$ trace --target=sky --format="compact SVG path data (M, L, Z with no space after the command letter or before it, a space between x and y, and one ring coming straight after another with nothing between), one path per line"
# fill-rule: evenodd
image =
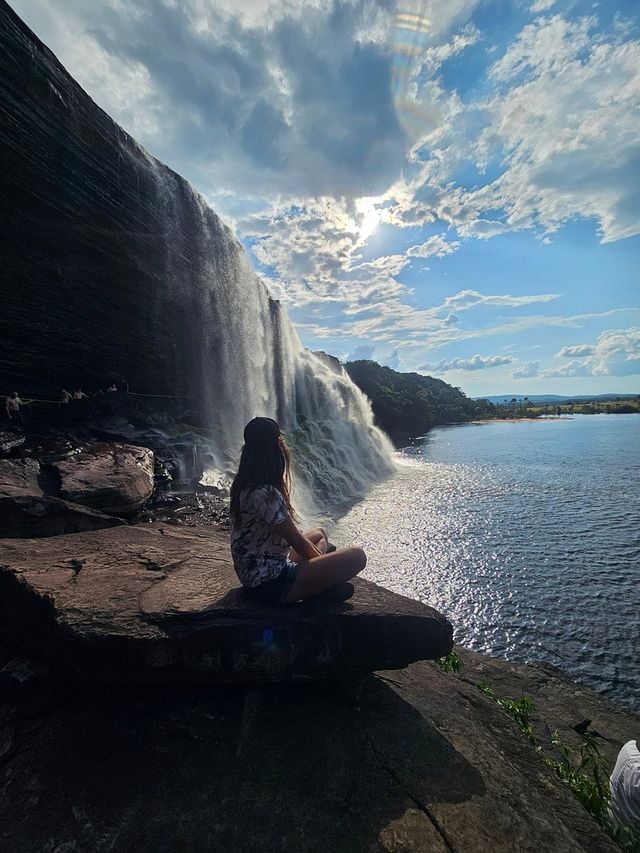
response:
M188 179L237 234L273 295L284 304L304 344L344 359L371 358L390 367L438 376L472 395L640 393L640 15L636 0L427 0L396 3L389 0L61 0L9 0L12 7L60 59L93 99L152 153Z

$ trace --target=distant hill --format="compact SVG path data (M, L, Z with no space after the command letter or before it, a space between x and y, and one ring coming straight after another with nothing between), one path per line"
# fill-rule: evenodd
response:
M477 401L468 397L458 388L452 386L440 379L415 373L401 373L370 360L358 360L343 365L350 377L370 399L377 424L392 436L418 435L435 425L464 422L493 415L494 405L483 400Z
M475 400L486 400L491 403L496 404L504 403L505 400L510 401L514 398L519 401L526 397L530 402L541 403L563 403L589 401L601 401L635 399L639 394L628 393L616 394L611 394L567 396L549 394L545 395L534 395L510 394L476 397L472 398Z

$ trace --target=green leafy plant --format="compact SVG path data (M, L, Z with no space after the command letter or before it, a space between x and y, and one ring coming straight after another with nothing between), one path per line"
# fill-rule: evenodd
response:
M515 700L496 696L493 688L488 680L482 679L476 683L477 689L493 701L514 719L520 729L546 764L573 792L585 808L625 853L640 853L640 831L630 826L622 827L613 822L609 814L610 789L608 775L603 768L596 738L588 731L581 735L581 742L579 755L561 739L557 731L551 736L548 744L542 745L536 737L531 726L530 715L536 708L532 700L525 696Z
M458 654L452 651L448 654L435 660L436 664L443 672L453 672L457 673L463 671L463 663Z

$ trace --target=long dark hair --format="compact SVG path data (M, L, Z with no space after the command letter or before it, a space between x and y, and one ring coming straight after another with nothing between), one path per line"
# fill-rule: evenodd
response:
M244 432L244 445L241 452L238 470L231 487L230 495L231 499L230 504L231 515L238 524L241 519L240 494L244 488L265 485L275 486L281 493L291 517L295 519L296 515L291 505L290 497L291 487L291 474L290 469L291 455L277 422L270 418L256 417L246 425Z

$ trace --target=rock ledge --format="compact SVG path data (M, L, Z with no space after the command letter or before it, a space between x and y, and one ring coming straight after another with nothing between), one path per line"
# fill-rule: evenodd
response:
M404 667L414 661L441 657L452 648L452 627L438 611L357 578L355 598L344 604L308 603L274 607L246 600L233 570L226 531L216 528L205 531L156 525L119 527L40 540L0 541L0 616L15 623L14 630L22 648L38 652L68 675L87 681L168 681L261 682L323 677Z

